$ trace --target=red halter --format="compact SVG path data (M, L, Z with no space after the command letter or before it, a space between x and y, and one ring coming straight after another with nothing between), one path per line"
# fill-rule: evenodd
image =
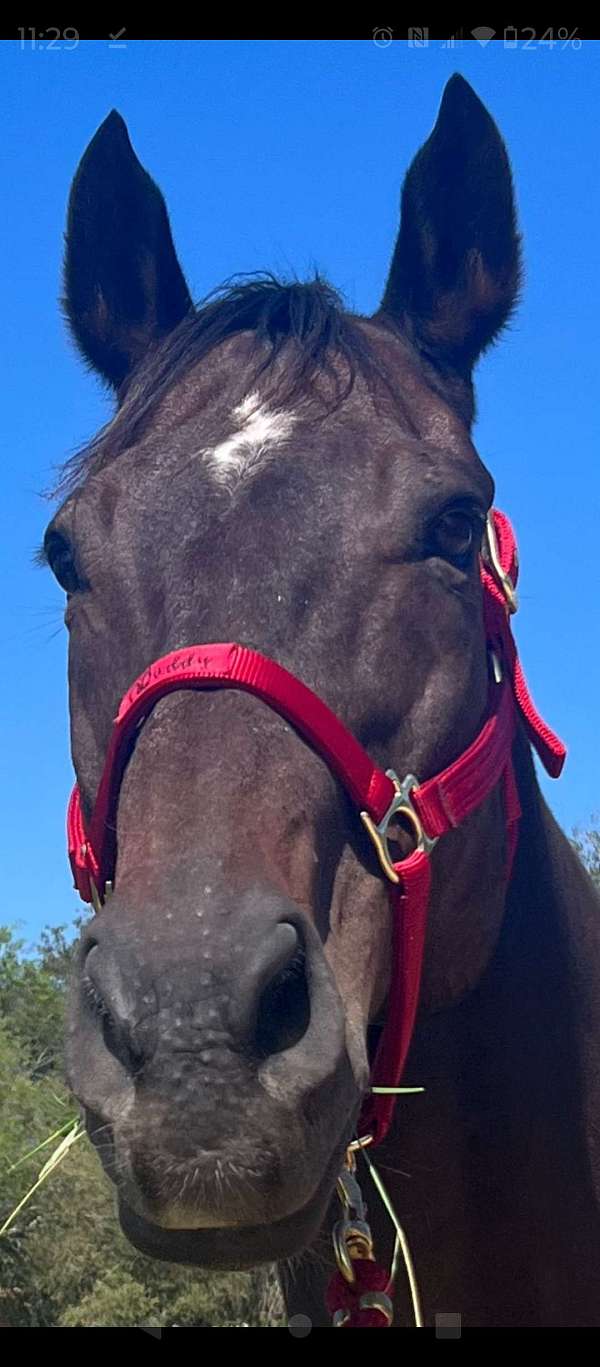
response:
M518 713L548 773L557 778L565 761L565 747L538 716L527 689L510 627L509 613L516 610L517 555L514 534L506 516L495 510L488 520L486 561L481 562L487 643L493 668L486 719L477 737L452 765L422 784L410 774L401 782L392 770L382 771L329 708L290 672L257 652L235 643L195 645L166 655L148 667L123 698L114 724L89 830L85 829L78 786L72 791L67 818L68 849L76 887L84 901L93 902L97 913L113 882L116 863L116 821L119 792L133 734L160 699L172 691L184 689L235 688L249 692L280 713L323 758L346 789L376 847L383 872L388 879L393 927L393 966L386 1021L371 1072L370 1087L395 1088L399 1083L413 1031L418 1001L430 884L430 854L439 837L462 822L503 780L507 834L507 881L510 876L520 811L511 753ZM359 1133L379 1143L388 1131L396 1098L371 1092L361 1112ZM415 851L408 857L394 863L388 847L388 826L400 814L415 834Z

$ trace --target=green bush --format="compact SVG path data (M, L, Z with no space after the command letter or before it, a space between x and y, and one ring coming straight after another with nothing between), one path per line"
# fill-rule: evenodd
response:
M272 1274L262 1270L249 1274L212 1274L145 1259L124 1239L117 1222L113 1190L87 1137L82 1137L20 1212L0 1241L0 1321L13 1326L107 1327L112 1326L151 1327L249 1324L281 1323L281 1301ZM64 930L46 932L35 955L28 955L9 929L0 927L0 1227L30 1189L55 1144L20 1163L20 1159L77 1114L77 1106L62 1078L65 992L73 952Z

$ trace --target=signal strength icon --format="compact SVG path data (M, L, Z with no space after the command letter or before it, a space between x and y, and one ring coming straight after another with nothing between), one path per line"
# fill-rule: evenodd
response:
M484 47L492 40L496 32L492 27L481 26L471 31L472 35L481 46Z
M463 40L463 29L460 28L451 36L447 39L442 41L442 48L447 49L453 49L462 46Z

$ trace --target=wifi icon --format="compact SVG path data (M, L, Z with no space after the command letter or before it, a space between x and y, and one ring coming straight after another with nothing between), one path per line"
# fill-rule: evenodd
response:
M496 31L492 28L484 26L481 26L471 31L472 35L481 46L484 47L490 42L495 35Z

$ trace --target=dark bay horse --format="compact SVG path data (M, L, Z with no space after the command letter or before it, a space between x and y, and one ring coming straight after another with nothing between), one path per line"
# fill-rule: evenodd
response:
M64 309L83 357L116 392L116 416L65 473L62 503L45 534L45 556L67 594L72 751L85 818L90 819L119 700L150 661L195 642L238 641L279 662L322 697L381 767L429 778L464 752L480 729L489 687L479 554L494 485L471 441L474 364L504 326L518 298L520 258L509 163L498 129L465 80L454 76L444 93L437 123L405 177L399 235L381 307L371 319L347 314L329 285L250 277L194 307L175 253L163 197L133 152L123 120L113 112L97 132L76 173L68 210ZM130 749L115 820L119 865L115 891L84 929L70 1011L68 1070L92 1137L117 1190L121 1225L136 1246L159 1259L220 1268L282 1263L289 1309L326 1325L322 1294L332 1266L328 1231L337 1173L354 1129L390 984L390 915L386 887L366 833L329 767L281 716L254 696L224 691L176 692L160 699ZM469 1326L600 1325L600 914L593 888L540 796L528 739L519 728L513 758L522 815L510 883L505 881L506 829L500 787L436 845L419 1016L403 1081L426 1091L401 1101L378 1161L411 1242L427 1324L449 1311ZM391 1255L392 1227L370 1191L370 1213L380 1260ZM410 1324L408 1295L399 1277L395 1323Z

